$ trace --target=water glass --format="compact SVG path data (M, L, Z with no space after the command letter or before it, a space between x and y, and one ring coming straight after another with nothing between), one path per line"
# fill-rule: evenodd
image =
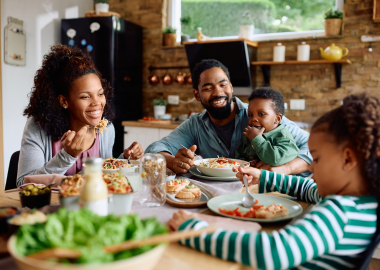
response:
M142 181L141 177L140 168L139 164L133 164L133 167L125 168L126 167L121 167L119 168L121 173L125 175L129 182L134 192L135 193L140 191L141 189Z
M166 200L166 161L163 155L159 154L148 153L143 156L140 160L140 170L142 179L142 183L140 193L140 203L148 207L156 207L165 204Z

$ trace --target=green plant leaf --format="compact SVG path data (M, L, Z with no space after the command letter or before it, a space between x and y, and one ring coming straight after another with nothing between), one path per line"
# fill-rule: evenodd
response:
M162 98L158 99L154 99L153 101L153 105L156 106L166 106L167 104L166 100L165 100Z

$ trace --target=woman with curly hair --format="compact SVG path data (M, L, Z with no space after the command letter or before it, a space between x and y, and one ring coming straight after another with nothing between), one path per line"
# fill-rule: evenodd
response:
M107 131L103 132L103 137L92 128L103 118L112 121L113 115L111 100L113 89L96 68L89 55L85 53L76 47L68 47L64 45L57 45L52 47L50 52L44 56L42 66L37 72L34 78L34 86L30 95L30 102L23 114L28 118L23 134L20 153L17 181L17 186L23 185L25 175L52 174L58 174L73 175L82 169L82 159L89 157L111 158L115 135L113 124L108 122ZM138 159L143 155L143 151L139 143L135 142L121 154L120 158Z
M212 234L181 241L186 245L221 258L234 261L260 269L357 269L362 265L366 250L374 238L375 233L380 233L378 202L380 195L380 102L377 98L362 94L348 96L343 101L343 105L325 114L313 125L308 143L313 160L309 170L314 173L313 179L292 176L288 176L254 168L234 168L240 181L246 173L249 184L258 184L259 193L277 191L316 205L309 213L279 231L247 233L243 231L237 232L218 230ZM195 219L193 215L180 210L168 223L172 229L186 230L193 228L199 229L208 225L206 222ZM271 205L268 211L276 211L279 206Z

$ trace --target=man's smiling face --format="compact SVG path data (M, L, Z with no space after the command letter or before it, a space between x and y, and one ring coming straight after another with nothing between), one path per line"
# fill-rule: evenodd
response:
M203 106L213 118L220 120L228 118L231 114L231 107L233 87L228 78L225 72L221 68L216 67L206 70L201 73L199 82L198 89L194 89L194 95L198 101L200 101Z

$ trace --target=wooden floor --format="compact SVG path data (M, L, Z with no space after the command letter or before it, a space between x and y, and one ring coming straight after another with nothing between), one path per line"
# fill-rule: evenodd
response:
M379 270L380 268L380 259L372 259L372 260L369 266L368 270Z

